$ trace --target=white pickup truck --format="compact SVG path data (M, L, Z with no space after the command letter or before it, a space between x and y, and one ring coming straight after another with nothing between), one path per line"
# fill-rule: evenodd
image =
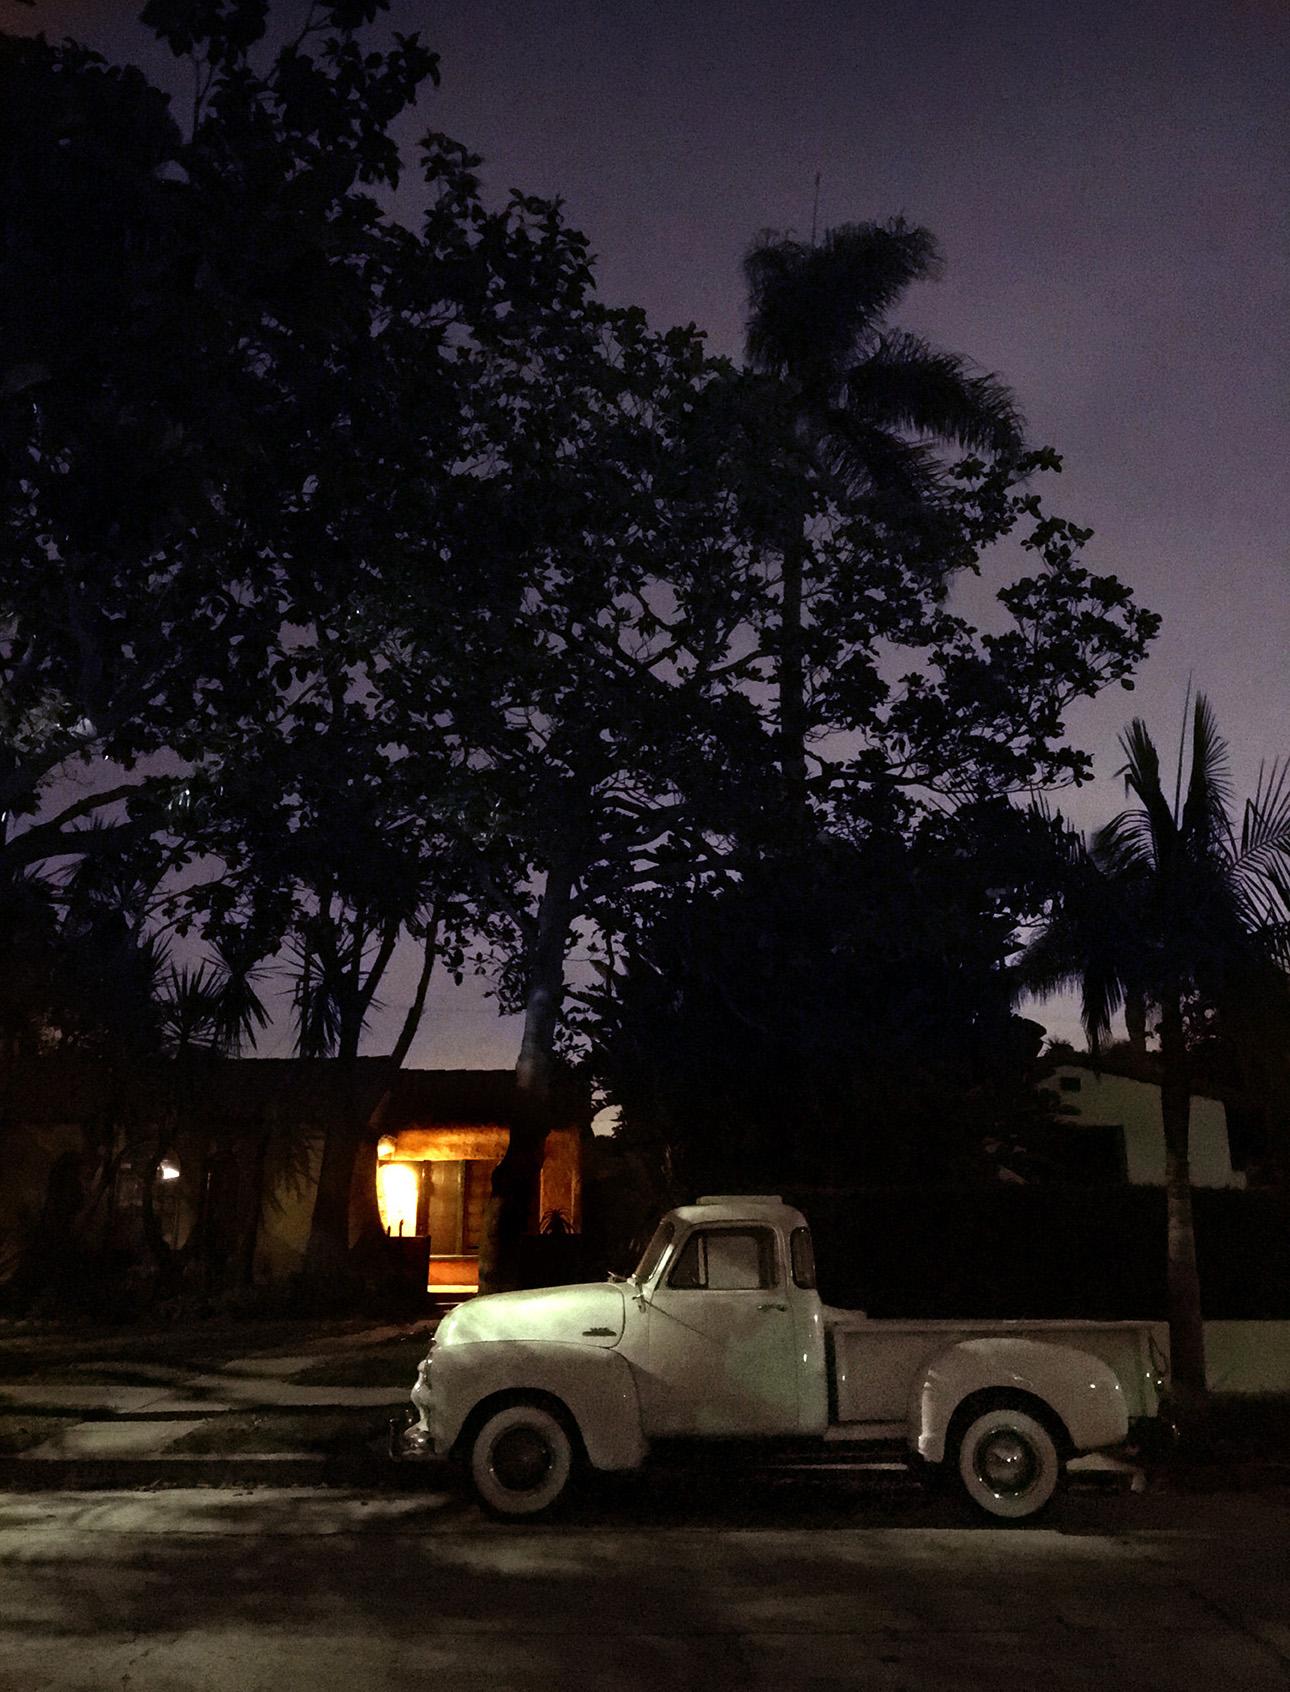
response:
M822 1305L816 1286L811 1236L802 1215L773 1196L706 1197L665 1215L632 1276L619 1280L479 1297L443 1319L411 1394L417 1418L392 1444L396 1454L464 1458L481 1504L498 1516L531 1518L554 1507L581 1466L603 1471L636 1470L662 1441L755 1442L767 1455L863 1462L895 1441L916 1465L952 1476L974 1506L996 1518L1033 1517L1054 1497L1069 1456L1125 1444L1132 1424L1157 1415L1159 1385L1147 1323L879 1320Z

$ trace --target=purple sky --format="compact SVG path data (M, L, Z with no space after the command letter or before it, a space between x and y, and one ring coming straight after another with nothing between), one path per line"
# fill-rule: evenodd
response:
M1287 305L1290 7L1286 0L956 0L791 0L460 0L432 6L394 0L392 27L419 30L443 56L443 87L423 102L424 126L445 129L485 156L488 187L561 195L595 249L605 297L643 305L657 324L696 321L717 351L738 355L742 338L741 253L763 226L809 233L814 173L822 172L821 224L903 215L934 230L949 260L945 280L913 291L898 320L1004 376L1014 387L1035 441L1055 445L1067 465L1048 502L1096 531L1090 561L1123 576L1166 623L1132 697L1117 689L1072 716L1074 737L1097 754L1098 782L1062 804L1084 826L1106 819L1120 803L1115 738L1130 712L1142 712L1163 748L1175 746L1188 677L1211 696L1233 751L1239 791L1253 786L1260 762L1290 749L1290 572L1287 568ZM120 0L45 0L33 10L5 5L7 24L78 37L169 80L174 70ZM435 1065L509 1064L517 1038L470 990L440 992L411 1061ZM1042 1013L1054 1032L1076 1031L1069 1006ZM412 985L399 979L388 994L392 1014Z

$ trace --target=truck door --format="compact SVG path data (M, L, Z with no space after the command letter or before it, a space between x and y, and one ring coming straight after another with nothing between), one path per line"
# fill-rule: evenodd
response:
M799 1424L797 1356L785 1269L775 1230L757 1224L698 1226L687 1237L654 1288L648 1306L646 1363L638 1378L646 1436L760 1436L796 1433Z

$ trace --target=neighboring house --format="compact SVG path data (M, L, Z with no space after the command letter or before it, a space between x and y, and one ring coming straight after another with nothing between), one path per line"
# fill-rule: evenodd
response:
M1119 1180L1142 1185L1164 1185L1165 1151L1159 1082L1151 1076L1151 1061L1127 1052L1110 1052L1097 1059L1085 1054L1059 1052L1046 1055L1038 1086L1056 1095L1063 1114L1058 1124L1069 1129L1067 1168L1092 1180ZM1245 1188L1246 1173L1233 1167L1226 1108L1220 1099L1193 1093L1188 1131L1192 1185L1207 1187Z
M127 1069L65 1056L22 1059L0 1065L0 1139L6 1172L0 1184L0 1278L15 1264L23 1243L39 1235L73 1237L91 1252L126 1261L142 1247L145 1186L168 1245L182 1247L199 1227L203 1254L224 1286L279 1279L301 1268L308 1238L324 1132L346 1087L346 1075L333 1060L196 1059L185 1067L157 1059ZM357 1163L351 1194L351 1244L379 1223L390 1235L420 1242L402 1255L425 1268L429 1286L468 1292L477 1285L478 1242L491 1171L505 1149L514 1085L512 1071L401 1070L392 1077L383 1059L359 1059L351 1081L354 1119L371 1125ZM581 1222L581 1146L591 1113L584 1095L570 1087L562 1102L562 1125L551 1132L530 1231L577 1232Z

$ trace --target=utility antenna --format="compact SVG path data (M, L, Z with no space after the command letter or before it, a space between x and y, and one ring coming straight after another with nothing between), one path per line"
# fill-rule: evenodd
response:
M816 171L814 181L814 195L811 234L811 246L813 250L816 245L820 194L821 172Z

